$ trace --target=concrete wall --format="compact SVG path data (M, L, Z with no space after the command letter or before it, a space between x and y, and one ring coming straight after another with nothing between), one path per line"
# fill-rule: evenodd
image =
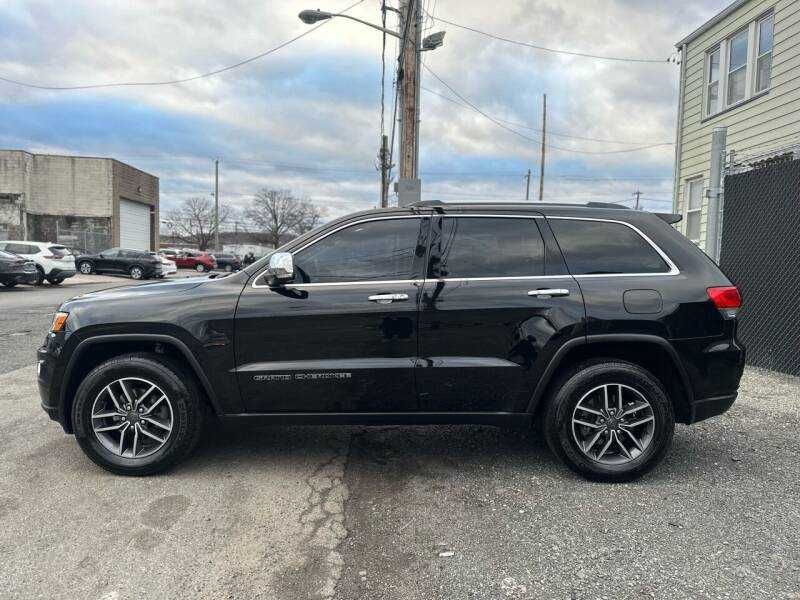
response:
M737 155L760 154L800 141L800 0L753 0L746 2L726 18L686 45L682 69L681 111L677 136L678 146L674 202L675 212L684 214L686 181L699 177L704 181L704 190L708 190L711 141L711 133L714 127L724 125L728 127L728 151L734 150ZM772 9L774 13L774 37L771 85L768 92L731 109L710 117L704 116L706 51ZM701 221L701 247L705 247L708 200L704 199ZM678 227L686 234L686 219Z
M154 250L157 246L159 230L159 179L154 176L113 159L48 155L39 155L17 150L0 150L0 195L17 195L24 206L29 223L28 237L55 240L56 221L59 227L80 229L100 233L104 230L110 236L110 245L119 245L119 199L135 200L151 207L151 237ZM4 219L11 216L12 206L0 206L0 228L3 228ZM17 223L7 222L10 226L22 225L17 217Z

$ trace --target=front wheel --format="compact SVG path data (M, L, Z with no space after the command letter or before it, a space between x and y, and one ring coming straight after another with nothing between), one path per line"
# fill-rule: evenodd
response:
M129 271L131 278L135 280L141 280L144 276L144 272L142 268L138 266L132 266Z
M12 288L16 286L18 282L14 281L5 281L7 282L3 282L3 284L5 287Z
M233 269L232 265L229 264L224 267L225 272L230 273L234 270Z
M76 438L83 451L92 461L111 472L123 475L148 475L166 470L185 458L197 446L202 430L203 414L199 392L193 378L177 365L159 356L144 354L130 354L111 359L97 367L85 378L76 392L72 415L72 423Z
M673 407L660 382L648 371L634 364L610 359L587 362L580 365L559 380L544 414L545 437L551 450L574 471L590 479L608 482L621 482L634 480L653 469L665 456L671 443L675 425Z
M88 275L92 273L93 271L93 267L91 262L87 261L82 261L79 265L79 270L81 274Z

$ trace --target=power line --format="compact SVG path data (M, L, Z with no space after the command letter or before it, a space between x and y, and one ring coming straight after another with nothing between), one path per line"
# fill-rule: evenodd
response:
M616 140L588 137L556 132L548 131L548 135L587 141L591 141L603 143L608 143L634 145L639 145L646 144L646 142L636 141L628 141ZM437 96L462 108L471 109L471 107L459 101L437 91L421 85L421 89ZM494 116L495 119L511 126L536 132L541 134L542 129ZM674 145L674 142L664 142L663 145Z
M641 58L622 57L603 55L598 55L589 53L558 49L551 48L528 42L525 42L486 32L473 27L468 26L453 22L443 18L430 15L433 20L450 25L454 27L469 31L492 39L551 53L562 54L578 57L609 61L639 63L662 64L669 64L670 58L661 59Z
M466 104L474 111L483 116L497 126L523 139L537 144L541 144L541 139L537 139L526 135L506 125L496 118L490 115L481 109L461 94L445 81L426 64L422 66L451 92ZM548 144L546 148L554 150L580 154L595 155L606 155L628 153L649 149L666 145L666 143L657 143L633 148L616 150L600 151L595 151L581 150L556 146Z
M246 65L272 54L297 41L309 35L321 27L325 26L330 21L324 21L319 24L288 40L270 49L236 63L215 70L190 77L172 80L143 82L123 82L99 84L60 86L51 86L28 83L0 76L0 81L28 88L52 91L68 91L120 87L157 86L180 84L214 76ZM359 0L339 12L345 13L366 0Z

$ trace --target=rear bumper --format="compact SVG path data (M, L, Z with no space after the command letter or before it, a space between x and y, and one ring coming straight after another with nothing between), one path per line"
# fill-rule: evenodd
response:
M53 268L47 275L47 277L54 278L64 278L64 279L72 277L76 275L76 269L67 269Z
M731 408L739 393L734 393L727 395L703 399L693 402L690 407L689 424L693 424L724 413Z
M31 272L27 271L23 271L21 272L5 273L0 273L0 282L7 283L28 284L32 284L36 282L38 278L38 275L36 271Z

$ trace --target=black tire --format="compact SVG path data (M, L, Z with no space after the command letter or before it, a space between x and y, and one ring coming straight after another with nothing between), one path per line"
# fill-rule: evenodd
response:
M230 273L234 270L233 269L232 265L228 264L224 267L225 272Z
M208 269L203 265L199 263L195 266L195 268L196 272L201 273L206 272Z
M659 380L646 370L634 364L614 359L602 359L582 363L559 379L554 388L544 413L544 434L549 447L570 469L591 480L607 482L622 482L631 481L644 475L660 463L669 449L673 437L675 421L672 404ZM621 384L641 394L652 407L653 425L649 442L641 453L621 464L606 464L590 457L579 446L573 434L572 415L581 399L592 390L604 384Z
M15 281L9 281L7 282L3 282L3 285L8 288L12 288L16 286L19 283Z
M37 268L37 277L35 281L34 280L33 285L38 286L42 286L45 280L45 275L43 270L42 267L41 267L37 265L36 270Z
M138 353L115 357L99 365L86 376L76 393L72 411L72 423L76 438L82 450L94 462L105 469L118 475L143 476L165 471L186 458L195 448L203 431L204 409L200 393L193 376L185 371L181 366L160 355ZM168 398L172 408L173 420L172 428L162 447L152 454L141 458L123 457L108 450L100 441L92 428L91 410L95 399L107 385L123 377L139 377L156 384Z
M143 267L137 265L133 265L135 266L130 267L129 272L131 278L135 280L140 280L145 279L145 271Z
M47 280L51 285L60 285L64 280L63 278L59 277L54 277L52 278L48 277Z
M91 274L95 271L94 270L93 264L89 261L81 261L78 266L79 273L86 275Z

